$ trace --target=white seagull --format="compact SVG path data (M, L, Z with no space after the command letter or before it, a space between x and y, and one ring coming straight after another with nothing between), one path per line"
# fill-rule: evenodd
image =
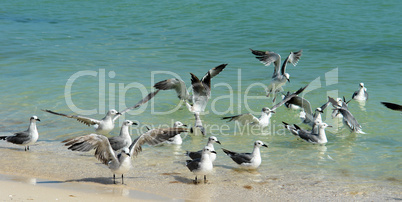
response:
M131 169L132 165L131 157L135 156L142 151L142 145L146 143L150 145L155 145L160 143L182 132L186 132L188 129L180 128L164 128L162 129L154 129L142 134L132 142L130 146L122 149L121 153L116 155L112 148L111 144L109 142L108 138L102 135L95 134L91 134L74 138L69 139L62 141L70 150L77 151L86 152L95 149L95 157L102 163L108 166L113 174L113 180L115 184L115 174L121 175L122 179L122 184L124 184L123 175Z
M247 113L233 116L223 117L221 118L224 119L228 119L228 122L233 121L237 121L241 123L243 125L258 125L262 127L266 127L269 125L270 119L270 118L277 108L281 106L288 101L302 92L306 89L308 85L304 86L306 87L301 88L297 91L294 93L290 94L287 96L281 101L272 107L271 109L267 107L262 108L262 112L260 117L258 118L251 114L252 113Z
M211 173L213 170L213 164L210 158L210 154L213 153L217 154L216 153L213 149L207 146L205 146L202 151L202 153L201 158L194 159L192 160L188 160L186 161L186 165L190 171L194 173L196 175L195 178L194 183L198 185L198 181L197 176L200 175L204 175L204 183L206 183L207 182L206 175Z
M318 129L318 133L314 132L314 129L313 131L309 131L302 129L298 126L296 124L290 125L288 123L284 122L282 123L284 124L286 129L287 129L294 135L299 137L304 140L308 142L320 144L325 144L328 142L327 139L325 131L326 126L327 127L332 127L327 124L320 121L316 121L315 124L317 125Z
M216 143L221 144L215 136L210 136L208 139L207 145L205 145L209 147L213 150L211 151L215 151L213 143ZM191 152L187 151L186 155L193 159L201 158L202 152L202 150L200 150L196 152ZM210 159L213 163L215 161L216 157L216 153L211 153L210 155Z
M280 69L281 56L278 54L274 52L266 51L261 51L250 49L253 54L257 56L255 57L262 62L265 66L269 66L273 61L275 67L271 82L267 89L267 98L272 92L274 97L272 102L275 102L276 94L278 92L283 91L282 86L286 84L287 81L291 82L290 81L290 76L286 71L286 67L288 63L290 63L294 65L292 66L296 66L298 62L302 55L302 50L295 52L291 52L282 64L282 66Z
M38 139L39 135L36 124L36 121L40 121L40 120L37 116L33 116L31 117L30 118L30 124L27 130L25 131L14 133L14 135L8 136L0 136L0 140L4 140L11 143L23 146L25 147L25 151L29 150L29 146L35 143Z
M360 101L366 101L368 99L368 95L367 90L364 86L364 83L360 83L359 86L360 87L359 90L355 91L352 96L352 99Z
M181 136L180 133L175 136L167 140L166 143L171 144L177 145L181 145L183 141ZM187 127L188 126L179 121L176 121L173 126L173 128Z
M133 125L137 125L137 123L135 123L129 120L125 120L122 125L121 128L119 136L110 137L108 138L112 148L114 151L118 151L126 147L128 147L131 145L132 141L129 131L129 126Z
M132 107L127 108L120 112L119 112L114 109L109 110L104 118L100 120L82 116L78 115L68 115L61 113L56 112L49 110L41 110L52 114L53 114L66 117L75 119L80 122L88 126L93 125L95 126L95 129L96 133L100 134L107 135L113 130L115 125L114 123L117 119L119 117L126 112L136 108L147 102L155 96L158 92L159 91L154 91L156 92L152 92L145 97Z
M269 147L261 141L259 141L259 140L254 143L254 148L252 152L253 153L239 153L227 150L227 149L222 148L223 151L234 161L242 167L245 168L251 169L255 169L259 167L262 161L261 159L260 150L260 146Z

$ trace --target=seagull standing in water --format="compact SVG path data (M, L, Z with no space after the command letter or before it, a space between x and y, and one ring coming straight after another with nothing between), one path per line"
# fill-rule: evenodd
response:
M68 115L61 113L56 112L49 110L41 110L55 115L63 116L69 118L75 119L80 122L88 126L93 125L95 126L95 130L97 134L100 134L107 135L113 130L115 125L114 122L123 114L133 109L137 108L151 99L157 94L159 90L158 91L152 92L145 97L132 107L127 108L120 112L119 112L114 109L109 110L104 118L100 120L87 117L78 115Z
M355 91L352 96L352 99L360 101L366 101L368 99L368 95L367 90L364 86L364 83L360 83L359 86L360 87L359 90Z
M211 151L215 151L213 143L216 143L221 144L215 136L210 136L208 139L207 145L205 145L213 150ZM200 150L196 152L189 152L188 150L186 154L192 159L194 159L201 158L202 154L202 150ZM216 157L216 153L210 153L210 159L213 163L215 161Z
M216 154L216 151L215 151L211 148L207 146L205 146L202 151L202 153L201 158L194 159L192 160L188 160L186 161L186 165L190 171L194 173L196 175L195 178L194 183L198 185L198 181L197 176L200 175L204 175L204 183L206 183L207 182L206 175L211 173L213 170L213 164L210 158L210 154L212 153Z
M261 146L268 147L268 146L261 141L260 142L259 140L254 143L254 148L252 152L253 153L239 153L227 150L227 149L222 148L223 151L234 161L242 167L250 169L255 169L259 167L262 161L261 159L260 148Z
M132 142L130 146L122 149L121 153L116 155L107 137L101 135L95 134L91 134L74 138L68 139L61 142L68 146L69 150L75 151L86 152L95 149L95 157L102 163L108 166L113 174L113 180L115 184L115 174L121 175L123 185L124 183L123 175L130 170L132 166L132 162L131 157L138 155L138 153L142 151L142 145L146 143L150 145L154 145L159 144L164 141L182 132L186 132L188 129L180 128L165 128L163 129L154 129L142 134Z
M255 117L255 116L250 113L247 113L233 116L223 117L221 118L224 119L228 119L228 122L233 121L237 121L241 123L243 125L258 125L261 127L265 127L269 126L270 118L277 108L281 106L288 101L302 92L306 89L308 85L300 89L294 93L290 94L287 96L281 101L272 107L271 109L267 107L262 108L262 110L260 118Z
M9 136L0 136L0 140L4 140L11 143L23 146L25 147L25 151L29 150L29 146L35 143L38 139L39 135L36 124L36 121L40 121L40 119L36 116L32 116L30 119L30 124L27 130L26 131L18 132L13 135Z
M314 132L314 130L312 131L303 130L298 126L296 124L290 125L287 123L283 122L283 125L284 123L286 129L287 129L294 135L299 137L304 140L308 142L321 144L325 144L328 142L327 139L325 131L326 126L327 127L333 127L328 125L327 124L320 121L316 121L315 125L316 124L318 128L318 133Z
M183 141L181 137L180 133L171 138L166 141L166 143L171 144L177 145L181 145ZM186 127L188 126L179 121L176 121L173 126L173 128L177 128Z
M288 80L290 83L290 76L286 71L286 67L288 63L290 63L294 65L292 66L296 66L298 62L302 55L302 50L295 52L291 52L282 64L282 67L280 68L281 59L280 55L274 52L266 51L261 51L250 49L253 54L257 56L255 57L262 62L265 66L269 66L273 61L275 67L271 82L267 89L267 96L268 98L272 92L273 94L273 102L275 102L277 92L283 91L282 86L285 85Z

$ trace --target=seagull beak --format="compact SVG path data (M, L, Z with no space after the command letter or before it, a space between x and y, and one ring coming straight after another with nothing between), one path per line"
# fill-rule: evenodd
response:
M138 125L138 123L136 122L132 122L132 125Z
M35 120L40 121L39 117L38 119Z
M123 115L119 112L117 112L116 115Z
M267 147L269 147L265 144L264 144L261 146Z
M187 127L187 125L185 124L181 125L184 127Z
M277 113L275 111L272 110L269 112L273 113Z
M288 82L290 82L290 79L287 79Z
M211 151L211 153L217 154L217 152L215 151Z
M221 145L220 141L217 141L215 142Z
M334 127L332 125L328 125L327 127Z

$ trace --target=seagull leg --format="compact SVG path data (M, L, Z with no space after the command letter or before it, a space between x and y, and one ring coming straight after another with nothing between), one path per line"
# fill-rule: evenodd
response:
M123 175L124 174L121 175L122 179L122 184L124 184Z
M196 175L194 182L193 180L194 184L198 184L198 180Z
M25 151L27 151L27 147L25 147Z
M113 174L113 178L114 184L116 184L115 179L115 174Z
M204 184L206 184L208 182L206 178L206 175L204 175Z

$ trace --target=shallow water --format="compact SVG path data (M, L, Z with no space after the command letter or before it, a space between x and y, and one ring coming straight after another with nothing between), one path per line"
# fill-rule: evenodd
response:
M207 108L209 113L202 117L209 135L215 135L222 143L222 147L236 151L251 152L253 141L261 140L270 145L268 149L262 148L263 163L258 171L261 175L255 178L268 178L272 176L307 176L316 180L357 178L364 182L401 184L401 114L381 106L380 101L402 103L400 77L402 72L398 52L402 48L401 31L399 24L401 5L398 1L388 1L383 3L362 1L348 2L321 2L319 9L312 0L296 6L290 1L267 2L259 1L253 3L224 1L218 3L202 2L139 2L123 1L112 3L104 1L41 1L37 3L22 0L1 3L0 12L0 56L1 112L0 135L25 130L30 116L35 114L43 121L38 124L40 135L38 144L31 147L34 152L52 151L71 157L76 157L80 164L88 164L87 156L71 152L61 146L60 141L70 137L92 133L93 129L72 120L44 113L39 109L49 109L60 112L86 114L101 119L109 108L121 110L134 104L151 89L154 82L173 77L174 72L189 85L190 81L189 72L201 77L211 68L223 63L229 64L223 72L212 80L212 97ZM264 86L268 85L273 67L265 67L254 58L247 48L276 51L284 58L291 51L303 50L303 56L296 67L288 66L287 71L291 76L291 82L285 86L285 91L294 91L305 85L310 84L304 97L310 101L313 108L320 106L326 101L327 95L350 98L360 82L364 82L370 97L364 106L355 101L350 102L349 108L361 125L365 134L351 134L342 124L328 117L332 111L327 109L324 115L326 122L337 127L327 130L328 144L321 146L306 143L283 131L282 122L300 123L297 112L280 107L272 117L270 132L241 131L234 123L227 123L219 118L228 115L251 112L258 116L262 107L270 107L274 104L264 96ZM124 118L139 121L140 125L131 130L135 137L148 125L156 127L161 124L171 125L175 119L192 126L194 118L183 105L174 111L178 100L173 92L165 91L159 93L153 101L138 110L129 112ZM203 137L186 135L184 143L177 152L177 162L170 167L171 158L151 158L150 156L170 154L174 150L170 147L147 148L146 154L139 155L148 165L155 164L152 170L156 172L186 172L184 150L200 150L207 140ZM237 176L238 183L244 180L231 169L237 166L222 153L218 144L217 172ZM0 142L3 152L16 152L27 156L32 154L14 151L20 147ZM7 168L12 169L14 164L0 156ZM66 178L78 179L77 173L66 174ZM52 168L57 170L62 160L54 161ZM164 167L158 167L158 161L164 161ZM116 127L112 134L117 135L120 130ZM73 105L65 98L71 95ZM85 110L79 112L73 106ZM121 118L118 125L125 119Z

